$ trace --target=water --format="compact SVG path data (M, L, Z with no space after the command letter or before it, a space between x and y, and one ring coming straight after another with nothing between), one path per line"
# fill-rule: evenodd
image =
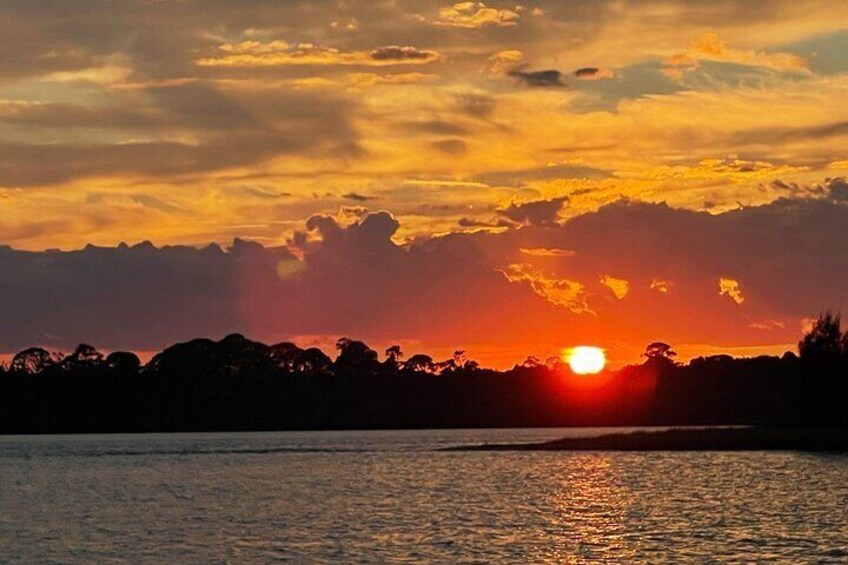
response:
M564 563L728 563L733 562L848 563L848 456L793 453L437 452L438 447L479 443L538 441L571 435L598 434L599 430L559 430L499 430L278 433L0 437L0 562L159 563L234 563L279 561L299 563Z

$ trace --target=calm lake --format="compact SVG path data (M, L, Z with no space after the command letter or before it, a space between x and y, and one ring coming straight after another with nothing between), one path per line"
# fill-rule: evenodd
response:
M437 452L442 447L482 443L542 441L572 435L596 435L605 430L539 429L517 430L219 433L202 434L0 437L0 562L173 563L231 563L281 561L300 563L564 563L704 563L709 562L848 563L848 456L784 452L692 453L534 452Z

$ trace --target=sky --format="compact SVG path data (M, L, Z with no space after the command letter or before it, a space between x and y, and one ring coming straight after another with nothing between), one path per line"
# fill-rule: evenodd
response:
M605 347L613 365L637 361L647 342L670 342L683 357L724 352L749 355L790 350L820 312L848 305L848 5L842 0L591 1L545 2L178 0L5 0L0 10L0 85L0 355L34 344L63 350L85 341L106 350L154 351L174 341L239 332L267 342L290 340L327 349L341 335L443 356L460 347L487 366L507 367L531 354L543 358L580 343Z

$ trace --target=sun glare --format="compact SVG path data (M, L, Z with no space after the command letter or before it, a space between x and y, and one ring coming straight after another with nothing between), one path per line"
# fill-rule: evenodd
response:
M566 359L571 369L574 373L582 375L599 373L604 369L606 362L605 354L603 349L597 347L587 346L578 346L567 351L566 355Z

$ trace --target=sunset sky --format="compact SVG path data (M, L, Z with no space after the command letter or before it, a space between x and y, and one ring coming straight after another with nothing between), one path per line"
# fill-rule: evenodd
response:
M826 309L848 309L848 6L843 0L799 2L778 0L505 2L193 0L5 0L0 12L0 247L0 354L34 344L62 350L84 341L105 349L155 350L177 340L239 332L267 342L290 340L327 349L341 335L445 356L459 346L485 365L500 367L583 343L605 347L613 365L636 361L648 341L667 340L685 358L693 355L778 353L794 347L809 319Z

